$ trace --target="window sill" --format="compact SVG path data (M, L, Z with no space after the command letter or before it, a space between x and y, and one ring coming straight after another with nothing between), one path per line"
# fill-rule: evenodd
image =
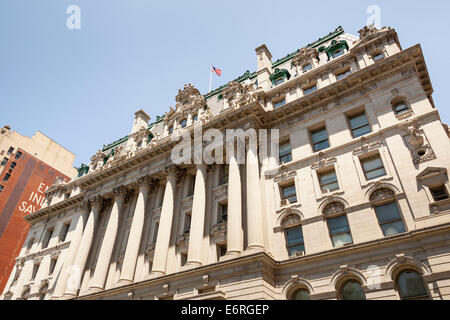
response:
M442 211L446 211L450 210L450 198L434 202L429 204L429 206L431 214L438 214L444 212Z
M403 120L408 118L414 115L414 112L411 110L409 110L403 113L399 114L397 114L395 115L398 120Z

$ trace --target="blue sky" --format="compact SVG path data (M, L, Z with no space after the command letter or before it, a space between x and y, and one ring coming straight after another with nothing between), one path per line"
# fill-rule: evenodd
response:
M1 126L8 124L15 130L30 136L38 129L77 155L75 166L88 162L91 156L102 146L129 134L135 111L142 108L154 119L175 104L174 96L185 83L192 83L204 94L208 89L211 63L223 70L222 78L214 77L213 89L241 75L247 70L254 71L256 67L255 48L264 42L276 60L332 31L341 24L346 32L355 34L367 21L366 7L373 4L381 7L381 25L395 27L404 49L421 42L434 89L434 100L444 122L450 123L450 91L447 83L450 72L450 47L448 34L450 30L450 5L448 1L326 1L241 1L198 1L90 0L1 0L0 5L0 94ZM78 5L81 10L81 30L69 30L66 26L67 15L66 10L69 5Z

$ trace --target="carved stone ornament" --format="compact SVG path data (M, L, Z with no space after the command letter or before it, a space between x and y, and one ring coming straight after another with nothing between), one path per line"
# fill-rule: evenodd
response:
M192 84L188 84L184 86L183 90L179 90L175 98L176 102L175 110L172 106L169 111L165 113L164 120L166 124L170 123L171 121L179 115L184 115L192 111L196 111L206 106L206 101L197 88L195 88Z
M171 165L166 168L166 173L175 177L176 179L176 183L181 183L183 180L186 174L186 170L179 167L180 166L173 165Z
M379 29L375 28L374 24L370 24L369 26L365 26L360 30L358 32L360 35L360 39L362 39L371 34L374 34L378 32L378 30Z
M113 189L113 192L116 197L121 197L119 196L125 197L128 191L128 189L124 186L120 186L118 187Z
M295 225L299 224L300 222L301 221L299 216L294 214L291 214L284 218L281 224L282 227L285 228Z
M427 145L422 148L419 148L413 152L413 164L418 165L422 163L434 160L437 158L435 154L430 145Z
M94 207L100 207L102 206L104 202L104 198L100 196L96 196L88 200L91 206Z
M145 186L148 188L149 192L149 193L153 193L157 188L159 186L160 182L158 179L151 178L150 176L145 176L140 178L139 177L138 182L139 186Z
M310 48L301 48L297 55L295 55L291 62L292 65L297 67L301 67L304 63L312 60L313 59L317 59L318 54L316 49Z
M52 252L50 256L51 256L52 259L57 259L61 253L61 251L59 250Z
M92 156L91 159L90 158L92 164L98 164L96 163L104 159L105 157L106 159L106 155L100 150L98 150L97 153Z
M395 194L392 190L385 188L382 189L379 189L373 192L370 197L370 202L377 202L390 199L394 199L395 198Z
M134 141L137 142L142 139L146 138L149 134L149 130L147 128L143 127L141 127L138 131L134 133Z
M338 202L335 201L325 206L325 207L323 210L323 214L325 215L329 215L342 212L345 210L345 206L342 203Z
M235 109L257 100L259 94L257 94L255 89L253 83L249 82L250 83L242 83L235 81L231 81L226 88L222 92L223 96L227 102L231 107Z

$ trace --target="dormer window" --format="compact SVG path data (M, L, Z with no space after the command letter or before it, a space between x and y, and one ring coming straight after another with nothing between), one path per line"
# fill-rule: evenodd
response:
M187 124L187 120L185 119L183 119L180 123L181 128L185 128Z
M270 76L270 80L271 80L273 86L276 86L281 84L289 80L291 76L288 70L284 69L280 69L276 68L274 73Z
M137 147L139 150L142 146L142 140L140 140L137 145Z
M285 79L283 78L279 78L281 79L277 79L275 82L275 86L279 85L285 82Z
M274 103L274 109L281 107L286 104L286 100L284 99L280 101Z
M302 68L303 73L305 73L313 68L312 64L310 63L306 63L308 64L305 64Z
M376 62L385 58L385 55L381 52L377 52L373 54L372 53L372 58L374 62Z
M194 114L192 118L193 122L197 122L198 120L198 114Z
M174 130L174 129L173 125L169 127L168 132L170 134L172 134Z
M317 84L313 84L315 85L309 86L303 89L304 95L307 95L314 92L318 89L317 86Z
M333 58L336 58L344 54L344 50L340 49L340 50L335 51L332 55Z

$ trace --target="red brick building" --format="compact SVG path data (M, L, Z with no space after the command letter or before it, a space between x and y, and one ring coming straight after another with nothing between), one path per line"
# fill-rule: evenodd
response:
M13 150L9 149L7 153L1 156L0 177L0 292L3 291L9 276L14 267L15 259L19 254L27 235L29 229L29 225L23 218L24 216L39 210L44 203L45 199L44 193L53 183L57 177L61 177L66 181L71 180L67 176L58 171L22 149Z

